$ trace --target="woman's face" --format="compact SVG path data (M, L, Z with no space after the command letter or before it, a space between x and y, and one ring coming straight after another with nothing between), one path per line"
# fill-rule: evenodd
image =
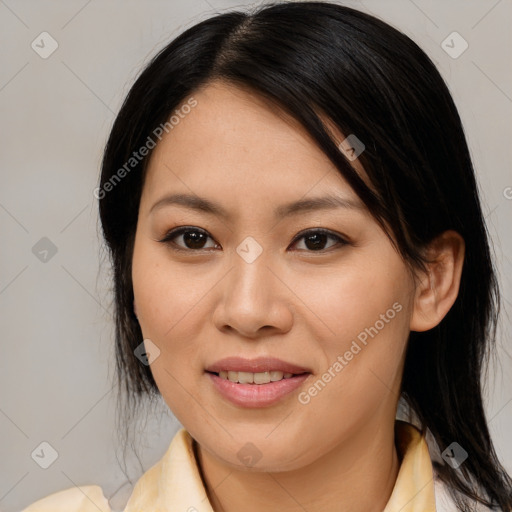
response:
M321 150L317 148L304 130L249 93L222 84L211 85L193 95L197 105L180 111L181 116L153 151L142 194L133 257L133 284L138 316L144 337L161 350L150 368L160 391L173 413L206 452L220 461L240 468L281 471L300 468L343 446L353 446L354 456L386 425L392 429L407 339L414 310L414 283L402 259L372 216ZM289 204L330 196L345 201L344 206L314 202L292 209ZM233 372L228 377L269 383L235 383L207 371L219 372L224 368ZM250 360L246 368L239 362L214 364L232 356ZM267 358L275 358L294 366L290 379L284 378L285 365ZM170 200L171 194L190 197L190 206ZM188 232L167 236L170 230L186 225ZM236 368L271 371L236 373ZM255 358L263 358L263 366L250 366ZM216 206L208 212L201 200ZM364 176L357 159L352 164Z

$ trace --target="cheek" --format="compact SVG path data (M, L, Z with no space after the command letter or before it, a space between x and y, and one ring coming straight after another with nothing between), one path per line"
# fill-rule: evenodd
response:
M152 247L150 243L135 241L132 265L132 275L134 295L137 305L137 312L144 339L151 339L160 349L159 357L150 366L155 381L164 399L179 421L183 421L198 411L190 407L190 390L196 389L199 373L191 371L200 367L199 361L200 355L199 347L204 335L201 331L203 323L197 321L202 298L208 287L203 276L182 267L172 264L160 247ZM196 421L202 421L199 416Z
M324 344L327 362L323 372L320 372L299 397L301 408L295 416L296 421L299 416L303 425L310 425L311 435L301 441L310 449L306 455L313 458L319 449L327 451L334 445L354 437L367 425L375 424L376 418L385 421L393 414L399 394L402 367L408 334L407 307L397 301L382 309L375 305L373 312L368 310L368 304L363 304L364 318L358 312L346 327L340 319L338 323L339 331L345 330L348 334L339 336L335 343ZM318 442L317 424L320 420L323 441ZM379 317L381 310L387 323Z
M412 289L406 266L395 252L385 244L379 247L373 246L360 251L354 251L347 256L340 265L326 272L303 272L300 277L295 279L294 292L303 299L309 310L315 314L316 322L312 314L309 327L314 329L318 338L323 340L324 347L331 357L348 350L352 341L358 337L364 342L366 336L369 340L371 335L368 330L375 335L375 323L379 339L385 338L379 345L393 344L397 338L401 340L404 336L397 336L408 329L407 312L409 308Z
M358 254L358 260L342 269L336 269L328 279L322 279L321 286L311 278L310 282L302 281L304 287L299 293L305 294L309 286L310 308L318 313L323 322L316 322L317 334L321 340L325 366L318 376L321 382L307 389L303 399L316 409L315 414L329 415L328 423L348 425L354 420L369 416L383 403L389 403L398 392L397 386L400 379L401 369L409 331L411 284L406 267L398 256L391 250L387 252L383 249L377 259L378 251ZM339 408L328 408L333 403L340 404ZM351 411L351 419L347 417L347 411Z
M204 281L200 274L192 272L186 268L171 264L170 259L165 257L165 252L146 243L135 244L132 266L132 273L134 296L137 303L137 309L140 323L145 337L153 337L160 340L171 339L178 328L183 322L190 323L190 316L204 294Z

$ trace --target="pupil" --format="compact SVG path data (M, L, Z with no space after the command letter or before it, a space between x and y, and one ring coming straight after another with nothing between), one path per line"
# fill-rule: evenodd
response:
M203 246L205 241L204 238L204 234L196 231L188 231L183 234L185 243L189 248L201 249Z
M322 248L326 241L327 235L320 233L315 233L317 234L312 234L306 237L305 242L306 246L310 249L317 250ZM310 242L312 242L311 244L310 246Z

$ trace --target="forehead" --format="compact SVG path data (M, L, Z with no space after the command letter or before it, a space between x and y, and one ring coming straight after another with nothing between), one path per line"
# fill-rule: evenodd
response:
M164 182L174 182L181 178L188 183L205 190L218 187L220 183L233 187L252 184L259 189L265 184L270 188L279 188L286 184L287 189L302 196L316 184L320 187L337 188L350 193L351 189L329 159L317 145L304 127L295 119L261 96L248 90L220 82L213 82L190 94L173 112L177 113L192 98L196 105L175 118L178 122L165 134L154 150L149 163L146 178L149 192L158 190ZM337 142L345 137L327 120L326 126L334 135ZM356 161L351 163L358 170L363 172L360 162Z

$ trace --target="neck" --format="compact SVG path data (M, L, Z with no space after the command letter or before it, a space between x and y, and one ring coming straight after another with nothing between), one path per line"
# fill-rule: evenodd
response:
M385 428L373 425L347 442L341 443L332 450L309 465L292 471L280 472L259 472L239 471L217 459L197 445L196 455L208 496L215 512L233 512L241 510L245 512L254 512L264 510L278 510L292 512L382 512L392 492L397 476L400 463L395 446L394 423Z

